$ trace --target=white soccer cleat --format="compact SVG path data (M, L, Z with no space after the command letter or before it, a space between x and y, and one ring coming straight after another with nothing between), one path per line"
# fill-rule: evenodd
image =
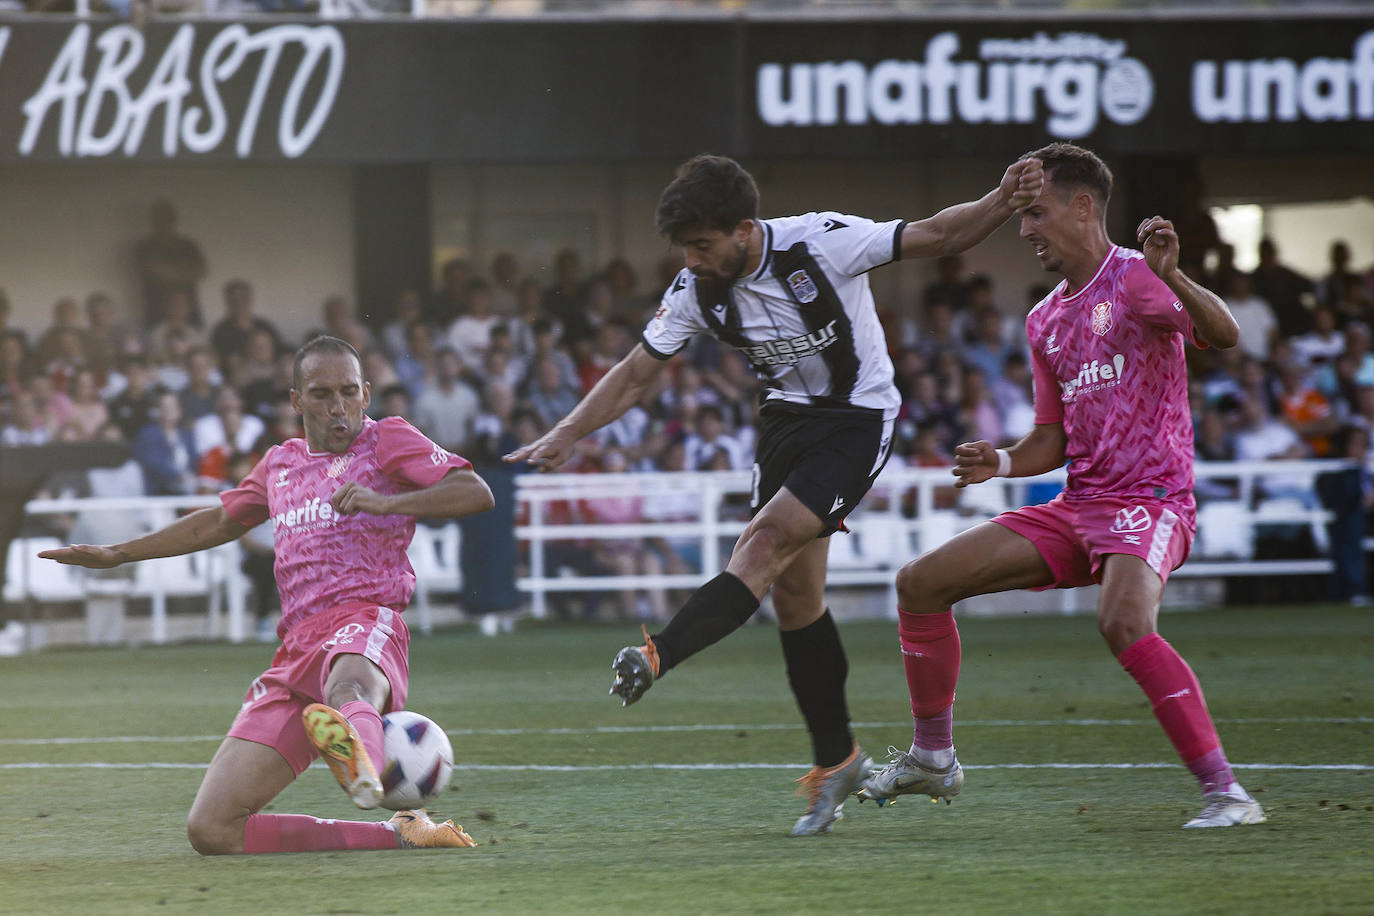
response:
M942 769L927 768L908 752L889 746L889 762L868 776L855 794L860 801L873 800L881 807L893 803L896 796L906 794L927 794L933 802L944 800L948 805L961 790L964 780L962 767L955 758L949 767Z
M1240 795L1217 792L1204 795L1205 806L1199 814L1183 825L1184 829L1193 828L1223 827L1264 823L1267 819L1260 805L1247 793L1241 788Z

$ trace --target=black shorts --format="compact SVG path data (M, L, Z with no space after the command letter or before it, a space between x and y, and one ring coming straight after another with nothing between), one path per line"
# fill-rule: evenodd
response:
M884 420L878 411L798 407L770 404L761 411L751 494L752 517L784 486L824 523L823 538L834 533L864 496L889 457L894 421Z

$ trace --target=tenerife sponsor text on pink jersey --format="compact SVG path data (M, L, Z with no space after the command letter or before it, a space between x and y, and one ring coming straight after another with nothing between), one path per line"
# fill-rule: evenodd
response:
M442 449L400 417L374 421L365 417L359 435L345 453L312 452L304 439L293 439L271 448L239 486L220 495L228 516L250 528L271 518L276 552L275 569L284 615L277 632L284 634L296 621L325 610L344 606L379 605L399 612L407 605L415 588L415 577L406 552L416 525L412 516L359 514L341 517L332 510L331 496L349 480L385 495L432 486L453 469L470 467L469 462Z
M1194 449L1184 354L1184 336L1196 339L1191 319L1173 292L1152 272L1140 252L1113 246L1092 279L1076 293L1066 296L1066 280L1028 314L1026 324L1035 378L1035 421L1040 424L1062 422L1067 436L1068 476L1067 496L1073 498L1103 495L1153 498L1171 503L1191 527L1194 521L1193 482Z

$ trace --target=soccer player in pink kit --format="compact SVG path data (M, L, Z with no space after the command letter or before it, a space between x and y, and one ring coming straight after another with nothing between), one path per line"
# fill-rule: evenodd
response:
M960 661L960 640L950 607L966 597L1013 589L1065 588L1101 583L1097 625L1113 654L1146 694L1165 733L1201 786L1205 808L1184 827L1219 827L1263 822L1262 808L1234 779L1192 669L1155 629L1166 578L1187 556L1195 528L1192 434L1183 343L1229 348L1238 341L1238 327L1223 301L1179 271L1179 241L1171 222L1155 215L1137 229L1143 252L1114 246L1107 235L1105 219L1112 174L1093 152L1057 142L1027 155L1043 164L1045 182L1037 199L1021 211L1020 232L1044 267L1065 279L1027 315L1026 326L1035 372L1035 430L1007 450L982 440L956 448L956 486L963 487L999 476L1034 476L1069 463L1067 490L1049 503L1008 512L967 531L905 566L898 574L899 632L915 723L912 747L872 774L856 795L883 803L898 794L923 794L949 802L961 789L964 777L952 744L952 708Z
M401 614L414 591L415 577L406 555L417 517L460 517L492 508L491 491L466 460L447 452L398 417L375 422L364 415L371 396L355 348L336 338L319 336L297 351L291 399L303 422L306 436L272 448L238 487L222 494L220 507L200 510L148 535L115 546L76 545L39 554L47 559L94 568L203 550L233 540L269 518L273 521L282 618L276 630L283 641L268 670L252 682L238 715L209 766L188 816L188 837L201 854L475 846L473 839L450 821L435 823L422 811L400 812L385 822L347 821L259 812L320 755L358 808L376 808L384 793L373 761L384 761L381 713L403 708L407 691L409 634Z

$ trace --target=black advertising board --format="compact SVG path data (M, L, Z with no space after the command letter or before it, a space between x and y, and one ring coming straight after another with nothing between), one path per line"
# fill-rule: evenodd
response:
M1301 19L1154 19L801 22L733 20L470 22L155 22L142 32L124 23L8 21L0 24L0 161L177 161L294 160L340 162L566 161L677 157L705 149L752 157L899 158L909 156L1012 155L1053 139L1080 140L1108 154L1270 154L1374 152L1374 17Z

